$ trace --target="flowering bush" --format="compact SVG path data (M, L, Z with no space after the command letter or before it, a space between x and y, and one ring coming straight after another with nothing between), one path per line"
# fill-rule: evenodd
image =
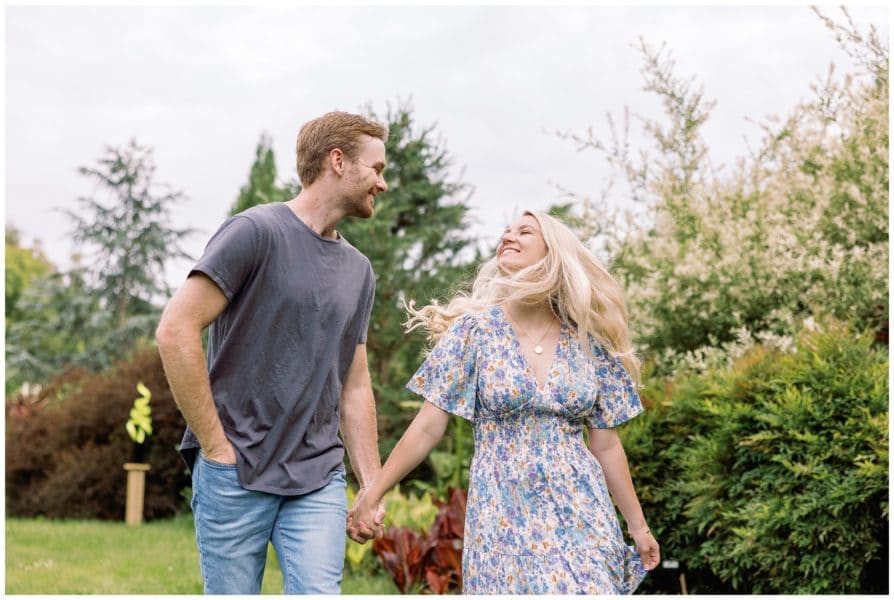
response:
M586 201L579 221L585 233L603 242L603 251L613 259L613 269L627 290L632 332L663 373L686 365L706 369L719 360L729 364L755 343L791 348L791 337L807 317L827 314L875 331L879 340L887 342L888 198L888 50L873 31L863 35L850 23L841 26L821 16L861 68L840 78L831 67L827 78L813 86L814 98L796 107L786 120L764 124L765 137L758 151L725 175L713 168L699 131L709 115L712 104L703 100L703 92L673 75L673 62L663 53L642 45L647 89L661 96L669 124L644 120L644 129L656 146L637 160L630 157L626 140L607 144L592 137L569 136L580 144L602 151L627 179L636 206L625 214L607 215ZM612 231L594 223L611 223Z

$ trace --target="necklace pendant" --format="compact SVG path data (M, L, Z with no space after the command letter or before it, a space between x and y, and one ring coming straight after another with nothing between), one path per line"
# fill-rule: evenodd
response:
M542 346L538 345L536 345L534 349L535 354L539 355L543 353L543 349Z

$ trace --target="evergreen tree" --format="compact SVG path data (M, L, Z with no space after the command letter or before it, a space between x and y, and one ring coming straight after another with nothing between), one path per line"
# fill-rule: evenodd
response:
M18 318L7 323L6 354L6 390L8 394L26 382L44 384L53 376L69 366L99 369L110 364L117 356L122 335L116 335L112 316L102 309L99 300L87 282L85 269L77 265L68 272L53 271L37 279L23 291L18 303Z
M81 246L73 258L75 266L67 272L48 272L25 287L15 303L16 318L7 329L6 362L6 392L25 382L43 383L67 366L77 366L95 370L103 369L152 335L160 310L158 300L172 294L165 280L165 263L169 258L190 257L180 248L179 239L192 231L169 226L171 205L183 199L183 195L155 182L151 150L132 141L124 148L107 147L95 167L81 167L79 172L97 182L97 191L106 194L101 198L78 198L79 210L64 210L74 221L73 240Z
M230 215L234 215L254 206L274 202L280 202L288 200L300 190L300 185L296 190L294 184L281 187L276 184L277 172L274 154L270 137L266 134L262 134L257 146L255 154L255 160L250 169L249 180L240 190L239 196L230 211Z
M85 250L92 253L93 263L87 265L91 281L103 307L115 315L117 327L124 327L129 317L158 311L152 304L160 297L170 297L171 291L165 280L165 263L172 258L191 258L178 244L181 238L192 233L192 229L177 229L170 226L170 212L172 205L183 200L184 195L154 181L155 168L150 148L140 146L132 139L125 148L107 147L96 167L81 167L78 172L96 181L99 190L106 192L106 198L78 197L79 210L63 210L76 223L72 235L75 242L85 244Z

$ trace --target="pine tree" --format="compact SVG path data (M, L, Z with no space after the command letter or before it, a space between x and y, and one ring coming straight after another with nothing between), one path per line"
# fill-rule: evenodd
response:
M125 148L107 147L96 167L81 167L78 172L96 181L99 190L106 192L106 198L78 197L79 210L63 210L75 223L72 235L74 242L84 244L84 254L94 260L87 265L97 295L107 310L115 314L118 327L123 327L131 316L152 311L153 303L163 297L170 297L171 291L165 280L165 263L171 258L191 258L178 244L181 238L192 233L192 228L176 229L169 224L171 207L186 196L154 181L155 168L151 148L140 146L132 139Z
M255 151L255 160L250 169L249 180L240 190L239 196L229 212L231 216L239 213L251 207L262 204L285 201L297 194L297 190L290 186L281 187L276 183L277 173L271 139L268 134L262 134Z

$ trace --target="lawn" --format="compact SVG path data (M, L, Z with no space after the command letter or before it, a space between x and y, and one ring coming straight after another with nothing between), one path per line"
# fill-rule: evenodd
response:
M149 522L135 528L118 522L30 519L6 519L6 594L202 594L202 589L191 515L184 515L169 520ZM343 594L396 594L397 589L387 575L356 574L346 569L342 587ZM270 548L262 589L263 594L280 594L282 590L282 577L274 554Z

